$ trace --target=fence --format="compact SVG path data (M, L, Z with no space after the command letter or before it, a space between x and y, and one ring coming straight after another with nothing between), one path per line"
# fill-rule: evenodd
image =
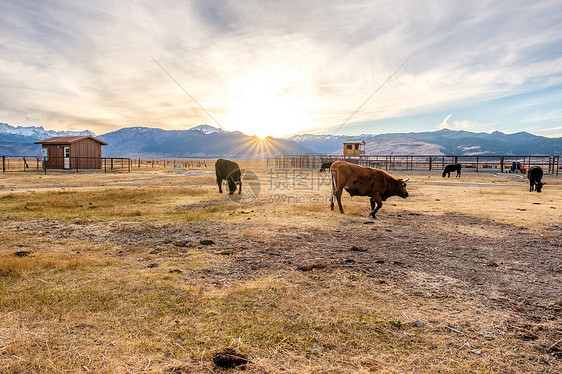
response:
M89 171L118 172L131 172L131 169L149 168L153 169L158 168L194 168L207 167L207 160L183 159L138 159L122 158L76 157L49 157L44 161L43 157L39 156L1 156L1 161L2 173L10 172L33 171L46 173L50 171Z
M142 159L131 159L131 167L136 168L194 168L207 167L207 160L195 159L184 159L180 158L172 159Z
M42 172L46 173L49 171L73 171L77 172L82 171L89 171L118 172L131 172L131 160L128 158L111 158L89 157L49 157L45 159L40 156L1 156L1 161L2 173L28 171Z
M355 164L389 170L442 170L446 165L459 163L464 168L477 172L481 171L512 172L522 172L532 166L540 166L545 172L558 175L560 168L559 156L453 156L431 155L376 155L349 156L337 155L283 155L267 159L267 166L271 168L320 168L322 164L339 160L347 161Z

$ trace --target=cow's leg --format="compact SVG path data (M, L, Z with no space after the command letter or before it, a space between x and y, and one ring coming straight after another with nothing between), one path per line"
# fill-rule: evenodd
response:
M370 198L371 212L370 211L369 217L373 217L371 218L376 219L376 217L373 212L375 211L376 207L377 204L375 199L374 198Z
M343 185L341 186L339 186L335 194L340 212L340 213L344 214L344 210L341 202L341 198L343 190Z
M218 176L217 177L217 182L219 189L219 193L223 193L222 188L222 178Z
M379 195L375 195L377 196L371 197L371 208L372 210L369 216L373 218L377 218L375 216L378 211L382 206L382 200L380 196ZM375 206L376 204L376 208Z
M534 181L532 177L530 180L530 192L532 192L534 188Z
M239 185L239 194L241 194L242 188L242 183L240 180Z

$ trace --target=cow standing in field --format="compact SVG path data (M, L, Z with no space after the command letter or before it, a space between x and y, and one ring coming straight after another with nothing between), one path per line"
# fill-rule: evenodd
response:
M528 170L527 175L528 180L529 178L530 186L530 192L532 192L535 188L538 193L540 193L544 184L541 180L543 176L543 172L542 168L537 166L533 166Z
M321 167L319 171L322 172L326 170L329 170L333 162L325 162L321 164Z
M447 173L447 177L450 177L450 173L456 171L457 174L456 175L457 178L460 178L461 174L461 164L453 164L445 166L442 176L444 178Z
M239 186L239 194L241 193L242 185L241 176L241 172L239 167L237 163L229 160L223 159L218 159L215 164L215 167L217 182L219 188L219 192L222 193L222 184L223 180L227 180L229 187L229 194L233 194L236 190L237 186Z
M382 170L357 165L342 161L336 161L331 166L332 187L331 210L334 210L334 196L336 197L340 211L343 215L344 211L341 202L341 196L344 189L352 196L370 196L371 210L369 216L375 218L375 215L382 206L382 202L392 196L398 196L404 198L409 196L406 190L406 180L399 179L394 177Z

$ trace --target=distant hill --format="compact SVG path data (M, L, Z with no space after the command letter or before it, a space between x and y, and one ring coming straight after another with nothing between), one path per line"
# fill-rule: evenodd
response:
M14 127L0 122L0 155L15 155L36 156L40 154L40 147L33 142L54 136L77 135L92 135L108 143L102 150L103 157L157 158L189 157L194 158L215 158L222 157L244 159L260 159L285 154L337 154L342 152L343 142L350 137L343 135L296 135L287 139L267 137L263 142L254 136L249 136L240 132L230 132L207 125L201 125L185 130L165 130L157 128L141 127L124 128L98 136L90 131L75 132L67 131L47 131L40 127ZM477 133L465 131L444 130L414 133L366 134L352 137L366 141L366 153L372 155L562 155L562 138L547 138L523 132L512 134L505 134L500 132L486 133Z
M368 155L444 155L442 146L435 144L423 141L407 136L402 136L389 139L383 142L368 142L365 146L365 153ZM343 148L340 144L339 150L332 153L339 154L343 154Z
M289 140L268 137L262 141L257 136L249 136L240 132L229 132L206 125L202 125L186 130L164 130L155 128L139 127L125 128L99 136L98 138L110 144L103 149L104 156L111 157L154 158L188 157L199 158L215 158L220 157L256 159L260 159L281 154L304 154L313 152L305 146Z
M78 132L62 131L47 131L40 127L13 127L4 123L0 123L0 155L29 156L39 156L41 147L33 142L56 136L85 135L95 136L109 145L102 147L102 156L107 157L155 158L189 157L194 158L212 158L225 157L243 159L261 159L282 154L302 154L313 153L307 147L287 139L279 139L268 137L262 141L255 136L249 136L239 132L229 132L207 125L201 125L185 130L164 130L156 128L140 127L124 128L98 136L89 131Z
M506 134L497 131L492 133L477 133L465 131L456 131L445 129L437 131L413 133L395 133L376 135L371 134L353 135L353 139L363 139L366 143L366 153L373 155L458 155L562 155L562 138L549 138L533 135L526 132L521 132L513 134ZM315 152L324 154L341 153L344 141L351 137L343 135L317 135L306 134L293 136L289 139L309 148Z

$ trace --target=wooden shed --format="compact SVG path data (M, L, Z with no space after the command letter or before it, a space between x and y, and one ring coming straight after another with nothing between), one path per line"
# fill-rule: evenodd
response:
M357 156L365 154L365 145L366 145L365 141L361 140L345 140L343 146L343 155L346 156Z
M102 165L101 150L102 145L108 144L92 136L62 136L60 137L55 137L35 142L35 144L42 144L42 156L45 161L45 167L48 169L101 169Z

